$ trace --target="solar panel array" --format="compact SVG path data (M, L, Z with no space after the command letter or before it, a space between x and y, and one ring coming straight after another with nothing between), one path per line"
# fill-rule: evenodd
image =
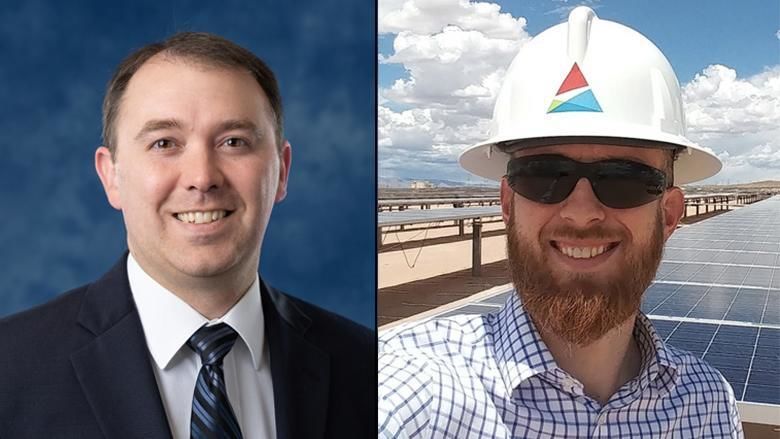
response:
M679 230L667 242L662 262L654 282L645 294L641 309L653 320L658 331L668 343L696 354L718 369L731 384L738 400L780 404L780 196L769 199Z
M464 207L460 208L424 209L411 209L402 211L384 212L377 213L377 223L379 227L428 223L435 223L454 220L493 217L501 215L501 207L495 206Z
M771 198L677 230L667 242L663 258L655 279L643 298L642 311L650 317L659 333L670 345L690 351L718 369L731 384L738 401L780 405L780 195ZM442 316L467 313L483 314L498 309L512 292L511 286L493 295L470 303L463 303L437 315Z
M501 199L497 196L466 197L436 198L418 198L396 199L382 199L378 200L378 206L397 206L401 205L406 206L435 205L466 203L466 204L483 202L496 203Z

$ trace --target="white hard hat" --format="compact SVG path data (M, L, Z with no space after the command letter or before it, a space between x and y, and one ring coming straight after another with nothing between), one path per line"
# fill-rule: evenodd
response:
M713 176L721 169L721 161L710 151L686 139L686 129L679 83L670 64L658 48L640 33L618 23L599 19L592 9L582 6L571 11L568 20L541 33L520 49L509 68L496 101L489 139L465 150L459 157L460 165L472 174L499 181L506 172L509 146L515 148L574 143L593 143L630 146L679 148L683 150L674 165L675 184L689 183Z

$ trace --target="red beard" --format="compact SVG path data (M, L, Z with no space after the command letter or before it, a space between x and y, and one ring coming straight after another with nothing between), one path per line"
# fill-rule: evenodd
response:
M618 265L609 277L600 277L587 273L580 274L562 273L558 276L550 272L547 257L535 246L517 233L513 208L507 228L507 249L509 269L516 289L525 308L537 327L551 332L571 344L585 346L602 337L609 331L625 321L639 309L642 296L654 277L662 256L664 240L660 206L656 216L655 226L649 243L639 246L633 242L634 249L628 248L629 242L625 231L608 229L598 226L585 230L562 228L554 230L556 237L569 237L575 239L599 239L620 240L625 257L612 263ZM541 245L549 245L547 240L542 240Z

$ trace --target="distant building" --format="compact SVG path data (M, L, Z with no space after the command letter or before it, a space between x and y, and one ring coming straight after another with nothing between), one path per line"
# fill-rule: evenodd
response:
M419 189L432 188L433 186L434 185L427 181L412 181L410 185L411 190L412 189Z

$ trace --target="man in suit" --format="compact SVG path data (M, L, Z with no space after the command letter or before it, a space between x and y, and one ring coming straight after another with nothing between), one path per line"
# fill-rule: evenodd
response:
M373 333L362 326L289 296L265 284L257 273L263 236L274 204L285 198L292 150L284 139L281 100L275 76L254 54L220 37L202 33L182 33L136 51L121 63L109 84L103 106L103 143L95 152L95 166L111 206L123 212L129 251L98 281L75 289L40 307L0 320L0 438L158 438L219 437L274 438L368 437L375 432L375 353Z

